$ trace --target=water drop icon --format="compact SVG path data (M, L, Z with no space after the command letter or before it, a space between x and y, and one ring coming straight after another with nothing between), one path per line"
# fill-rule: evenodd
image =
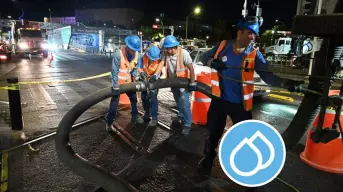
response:
M275 157L275 151L274 147L270 141L259 131L255 131L257 132L250 138L251 139L245 138L232 150L232 152L230 156L230 164L234 172L241 176L247 177L251 176L255 174L260 170L269 167L272 163ZM253 170L246 172L244 172L238 169L236 165L234 160L239 150L241 150L244 145L247 145L256 153L257 157L257 162L256 166ZM252 143L258 138L260 138L267 146L270 152L270 156L267 162L263 164L263 157L261 151Z

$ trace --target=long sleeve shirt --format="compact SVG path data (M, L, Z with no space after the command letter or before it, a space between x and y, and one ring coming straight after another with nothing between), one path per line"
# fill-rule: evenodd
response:
M233 51L233 41L228 41L222 52L219 54L218 59L226 56L227 60L224 62L227 66L234 67L234 68L228 68L219 72L226 77L237 80L237 81L241 81L241 69L234 69L236 67L242 67L242 62L246 55L248 55L253 49L252 45L248 47L241 53L237 55ZM242 83L226 79L219 77L219 84L221 92L221 99L226 100L233 103L242 103ZM274 85L276 86L281 85L283 79L268 71L268 64L260 51L257 51L255 61L255 70L260 76L263 81L270 85ZM202 58L200 58L203 63L207 64L210 59L214 58L215 53L219 46L219 42L215 47L208 51L203 54Z
M120 50L118 50L114 53L112 61L112 69L111 71L112 83L115 88L118 84L118 76L120 65L121 58L121 54ZM129 62L130 62L134 59L134 55L129 54L126 50L126 56ZM138 55L138 62L137 66L139 66L141 61L141 56L139 52ZM132 75L135 76L135 74Z

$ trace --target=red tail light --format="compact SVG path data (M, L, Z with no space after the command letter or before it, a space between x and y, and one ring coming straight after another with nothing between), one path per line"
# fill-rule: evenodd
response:
M33 47L34 46L33 41L29 41L28 44L29 47Z

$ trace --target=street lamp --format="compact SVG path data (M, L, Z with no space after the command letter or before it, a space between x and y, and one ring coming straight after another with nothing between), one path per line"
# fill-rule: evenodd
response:
M48 37L49 40L48 40L51 45L53 41L53 31L51 17L51 9L49 9L49 16L50 30L50 35ZM51 34L51 38L50 36Z
M196 7L192 13L186 17L186 38L187 40L188 26L188 17L194 14L195 15L199 15L201 11L201 8L200 7Z
M157 18L156 17L156 22L161 22L162 27L163 25L163 23L161 19ZM164 28L162 28L163 32L163 37L164 35Z

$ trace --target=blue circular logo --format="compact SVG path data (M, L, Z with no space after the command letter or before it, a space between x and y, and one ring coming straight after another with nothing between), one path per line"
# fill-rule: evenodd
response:
M219 146L219 158L221 166L226 175L233 181L243 186L250 187L258 187L266 184L272 181L281 171L284 165L286 157L286 150L284 142L278 131L272 126L262 121L254 120L246 120L238 123L232 126L224 135Z

